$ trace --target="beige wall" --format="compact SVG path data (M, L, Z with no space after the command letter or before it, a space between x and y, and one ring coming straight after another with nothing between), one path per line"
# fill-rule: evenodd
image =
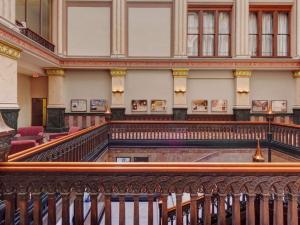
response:
M295 81L290 71L255 71L251 77L250 86L250 101L255 100L288 100L288 112L292 112L292 108L295 103Z
M125 84L125 98L126 114L136 114L136 112L131 112L131 100L140 100L144 99L148 100L148 113L143 112L142 114L155 114L150 110L151 100L167 100L167 112L163 113L155 112L157 114L172 114L173 102L173 79L171 70L128 70L126 77Z
M32 98L47 98L48 96L48 77L44 76L36 78L31 78L31 94Z
M152 57L154 56L159 57L167 57L171 55L171 8L168 7L164 8L144 8L132 7L128 9L128 56L141 57L139 56Z
M29 76L18 74L18 103L20 108L18 120L18 127L30 126L31 124L31 77Z
M67 46L68 55L81 56L110 56L110 7L68 7L67 27L68 37Z
M71 99L87 99L87 112L91 111L90 110L90 99L107 99L110 106L111 98L111 79L109 71L102 71L96 70L92 71L78 70L69 70L65 72L64 89L65 98L66 112L70 112L70 105Z
M227 114L233 114L232 108L234 104L234 79L231 71L221 71L215 70L217 71L190 71L188 78L187 91L187 95L188 113L193 114L197 113L199 114L200 112L192 112L191 105L192 107L192 100L199 99L204 99L208 100L208 112L201 112L203 114L218 114L218 112L211 112L211 100L217 99L221 99L228 100L228 109Z

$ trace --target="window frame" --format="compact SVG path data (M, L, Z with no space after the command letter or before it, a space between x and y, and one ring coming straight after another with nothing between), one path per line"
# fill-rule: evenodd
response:
M257 55L253 57L251 54L251 58L291 58L291 7L293 6L287 5L266 6L262 6L250 5L249 12L249 16L251 12L252 13L256 13L257 17L257 29L258 27L256 44L257 50ZM264 13L271 13L272 15L272 22L273 28L272 26L273 32L272 37L272 56L263 56L262 53L262 14ZM285 56L278 56L277 42L278 38L278 14L281 13L287 13L288 19L288 24L287 45L287 55ZM249 40L250 34L249 32L248 36L248 40ZM249 49L250 51L250 47L249 45Z
M196 56L189 56L188 54L188 58L231 58L232 56L232 5L227 5L223 6L214 7L208 6L189 6L187 16L191 13L195 13L198 14L198 32L197 34L193 34L188 32L188 17L187 20L187 37L190 35L197 35L198 37L198 55ZM202 44L204 34L203 33L203 13L206 12L214 12L214 52L213 56L207 56L203 55L203 42ZM219 40L219 13L223 13L221 12L228 12L229 16L229 30L228 39L229 37L228 44L228 56L219 56L218 54Z

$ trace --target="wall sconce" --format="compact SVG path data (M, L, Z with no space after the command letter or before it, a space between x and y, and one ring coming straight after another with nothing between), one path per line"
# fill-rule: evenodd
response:
M177 88L179 89L175 89L174 92L177 94L182 93L183 94L187 91L185 89Z
M114 89L113 88L112 93L117 94L125 93L124 92L124 90L120 89Z
M237 90L237 93L242 94L248 94L249 92L249 90L244 89L241 89Z

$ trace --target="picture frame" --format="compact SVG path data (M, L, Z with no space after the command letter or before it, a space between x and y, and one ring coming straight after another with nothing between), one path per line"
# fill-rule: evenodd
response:
M107 104L107 100L105 99L91 99L90 102L90 112L105 112L106 110Z
M121 163L126 163L131 162L131 157L116 157L116 162Z
M288 104L287 100L272 100L271 102L271 106L272 112L277 113L286 113L287 111L287 102Z
M71 112L86 112L87 110L87 100L85 99L71 99Z
M131 103L131 111L134 112L147 112L148 106L148 104L147 100L143 99L144 100L132 100Z
M213 99L215 100L211 100L211 111L214 112L227 112L228 104L228 100L220 99Z
M252 112L265 113L268 111L269 107L269 101L267 100L252 100Z
M192 111L195 112L208 112L208 100L204 99L194 99L196 100L192 100Z
M151 100L151 112L166 112L167 110L167 105L166 107L167 101L165 100Z

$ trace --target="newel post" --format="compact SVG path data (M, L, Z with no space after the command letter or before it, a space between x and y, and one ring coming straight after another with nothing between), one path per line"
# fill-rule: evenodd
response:
M11 128L7 126L2 117L1 112L0 115L0 162L4 162L8 161L8 155L10 147L10 141L15 132L14 129Z

